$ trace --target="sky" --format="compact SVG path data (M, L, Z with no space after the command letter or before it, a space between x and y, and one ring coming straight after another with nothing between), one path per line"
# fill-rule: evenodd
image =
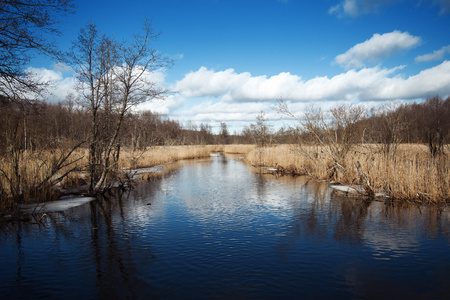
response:
M145 18L151 19L154 30L161 32L161 36L152 45L160 53L174 58L173 67L156 71L153 80L175 92L163 101L156 101L143 104L139 108L161 113L184 124L208 123L217 129L221 122L226 122L230 130L239 132L243 127L255 122L257 114L263 112L275 129L290 123L273 109L277 99L284 98L292 112L300 116L307 106L314 105L326 110L338 104L359 104L369 108L391 102L421 101L436 95L446 98L450 95L450 0L321 0L311 1L289 0L111 0L78 0L75 13L66 17L60 25L62 35L54 41L60 49L68 50L83 26L92 20L101 32L123 41L141 31ZM36 56L30 63L30 69L44 78L52 79L55 84L48 102L64 101L73 89L76 75L69 66Z

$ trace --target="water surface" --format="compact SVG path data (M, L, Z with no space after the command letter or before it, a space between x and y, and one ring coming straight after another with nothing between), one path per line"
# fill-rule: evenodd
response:
M173 167L163 178L138 184L134 189L63 212L47 214L41 224L26 223L10 224L0 232L0 297L12 299L119 299L131 298L198 299L225 298L287 299L359 299L447 299L450 292L450 211L446 208L392 204L344 198L334 195L326 183L319 183L303 177L277 177L258 173L236 159L220 156L200 161L183 162Z

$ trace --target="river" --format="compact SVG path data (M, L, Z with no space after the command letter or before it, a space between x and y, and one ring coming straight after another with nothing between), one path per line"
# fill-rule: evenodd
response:
M5 299L191 299L448 299L450 292L450 210L446 207L388 203L341 197L333 193L328 184L314 181L305 177L275 176L260 173L235 158L222 155L198 161L187 161L174 164L161 178L138 183L133 189L62 212L49 213L39 222L10 223L0 231L0 298Z

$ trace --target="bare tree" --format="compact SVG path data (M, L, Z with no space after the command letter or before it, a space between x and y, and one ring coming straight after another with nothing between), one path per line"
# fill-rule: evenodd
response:
M262 110L256 117L256 123L254 123L250 124L250 133L253 139L254 143L259 147L265 147L271 144L272 142L273 135L272 134L271 126L267 124L267 119L265 114Z
M379 147L381 152L387 155L395 156L395 154L400 143L404 142L404 138L408 129L409 123L410 123L407 117L406 109L404 104L398 105L394 103L388 103L381 106L371 117L369 121L369 127L367 128L372 138L372 142L375 142Z
M57 196L55 189L56 184L60 182L73 171L77 170L77 163L82 157L72 158L74 152L83 142L64 141L62 138L64 134L58 127L61 110L61 106L54 105L50 106L44 102L34 101L13 101L4 97L0 97L0 138L3 142L0 148L0 208L14 209L15 204L32 200L38 201L43 200L49 200Z
M449 119L450 109L450 98L445 101L437 95L436 97L430 98L420 105L420 111L418 114L418 122L421 126L421 133L423 138L428 146L431 156L434 157L440 154L444 153L444 146L446 142L446 138L450 129L450 123Z
M225 122L221 122L220 127L220 131L219 135L220 143L223 144L229 144L229 133L227 124Z
M53 43L47 39L50 35L59 34L59 32L56 26L59 22L59 18L73 12L72 0L29 0L25 1L9 0L1 0L0 6L0 94L13 99L24 98L28 95L40 92L45 85L26 71L26 66L33 54L38 53L50 56L54 58L59 58L59 52Z
M150 22L145 21L143 35L134 35L131 40L119 43L104 35L100 36L94 24L91 23L81 30L78 41L74 43L72 54L73 61L76 68L81 85L80 89L82 98L89 108L92 120L91 129L89 166L90 180L90 193L94 194L108 187L105 180L115 166L110 164L110 157L113 151L117 146L118 137L126 114L133 107L143 102L158 99L162 99L170 92L166 89L159 87L151 77L152 72L171 65L172 61L168 58L161 55L155 50L151 48L151 42L160 35L154 32ZM100 133L104 136L102 145L99 139ZM100 118L101 113L104 117L102 122Z
M199 134L200 144L203 145L212 144L213 142L213 138L212 129L211 125L202 123L200 125L200 129Z
M357 143L361 143L362 130L358 123L365 116L365 109L361 106L339 105L335 106L326 113L319 108L312 106L308 108L303 117L297 116L290 111L285 100L278 98L278 111L297 120L304 132L314 144L320 146L320 151L324 153L332 163L329 167L329 178L337 179L341 173L346 171L346 166L345 159L347 155ZM313 157L318 157L317 153Z

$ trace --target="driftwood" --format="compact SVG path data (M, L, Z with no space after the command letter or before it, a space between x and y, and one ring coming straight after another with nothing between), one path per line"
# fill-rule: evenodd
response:
M366 193L366 195L370 197L370 198L374 198L375 194L373 190L370 185L370 182L367 176L363 171L361 165L359 161L356 161L355 165L359 175L360 181Z

